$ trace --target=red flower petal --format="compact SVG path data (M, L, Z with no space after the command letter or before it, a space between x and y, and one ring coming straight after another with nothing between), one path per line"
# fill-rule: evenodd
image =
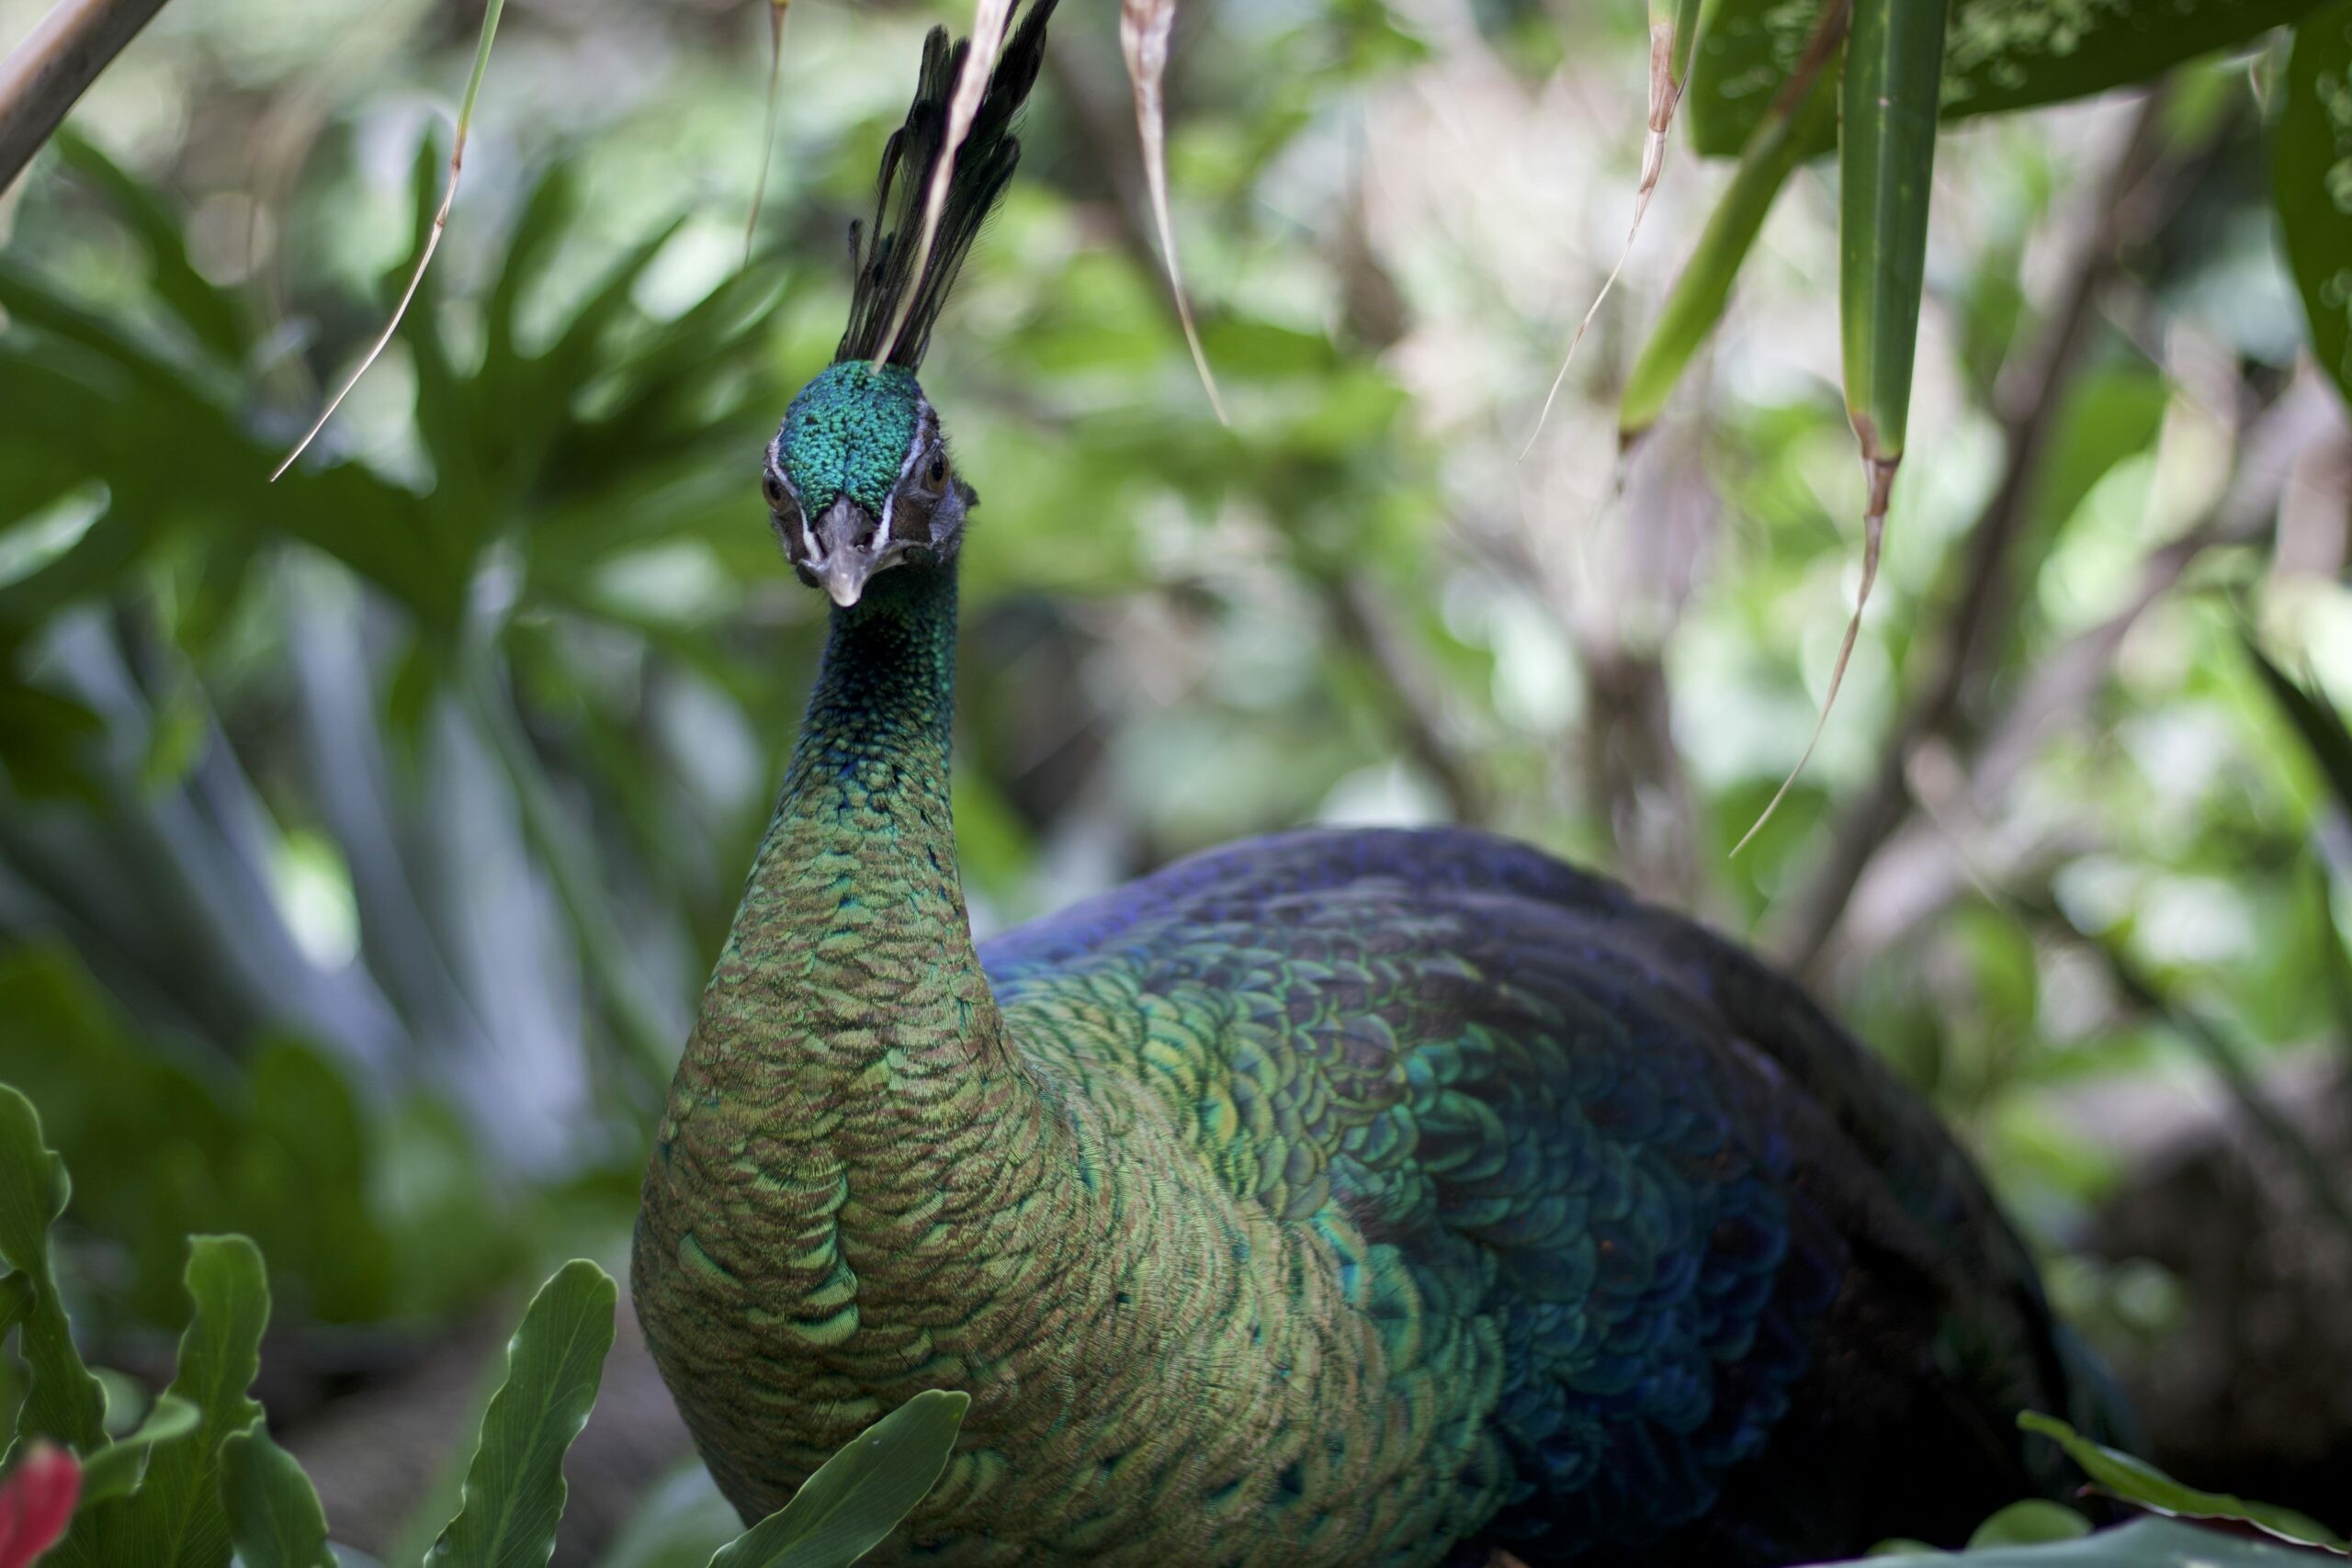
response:
M64 1534L78 1498L81 1483L80 1466L72 1454L45 1443L34 1443L14 1472L0 1486L0 1568L27 1568Z

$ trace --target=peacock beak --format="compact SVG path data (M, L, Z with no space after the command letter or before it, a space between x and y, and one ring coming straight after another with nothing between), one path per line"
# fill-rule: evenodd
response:
M805 566L837 605L846 608L856 604L869 578L880 565L881 547L884 544L876 520L864 508L845 495L838 497L817 522L810 541L816 548Z

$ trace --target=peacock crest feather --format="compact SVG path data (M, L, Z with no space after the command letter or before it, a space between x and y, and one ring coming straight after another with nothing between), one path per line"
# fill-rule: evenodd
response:
M904 121L887 142L880 164L875 218L870 229L853 224L850 242L855 280L848 323L834 355L835 363L874 359L903 303L906 317L888 364L918 369L955 279L989 216L1013 177L1022 149L1013 126L1043 67L1047 27L1058 0L1038 0L1020 22L997 63L969 133L958 152L933 244L919 277L915 272L923 204L940 159L944 155L950 100L970 48L969 39L950 43L946 28L934 28L926 38L918 88Z

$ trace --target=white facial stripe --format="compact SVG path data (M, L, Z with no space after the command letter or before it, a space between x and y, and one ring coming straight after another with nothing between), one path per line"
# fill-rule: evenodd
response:
M937 418L935 412L924 400L919 406L917 427L889 493L886 496L883 511L877 525L877 543L891 541L891 521L899 489L910 476L918 460L937 437Z

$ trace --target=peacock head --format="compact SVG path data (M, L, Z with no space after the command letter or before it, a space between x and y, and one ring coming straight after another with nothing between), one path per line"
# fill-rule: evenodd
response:
M829 367L795 397L766 455L763 489L784 553L804 582L821 588L842 607L854 605L875 574L905 562L944 564L955 559L976 494L956 474L936 412L925 399L911 368L849 359Z
M850 318L831 364L794 398L766 454L763 488L784 552L804 581L824 589L838 606L854 606L876 574L907 562L945 565L959 552L966 518L978 498L957 477L936 416L915 376L955 278L987 218L1012 180L1021 150L1013 125L1039 74L1055 0L1032 0L994 64L958 153L947 152L947 129L970 46L936 28L926 39L917 89L903 123L884 144L873 223L850 230L853 279Z

